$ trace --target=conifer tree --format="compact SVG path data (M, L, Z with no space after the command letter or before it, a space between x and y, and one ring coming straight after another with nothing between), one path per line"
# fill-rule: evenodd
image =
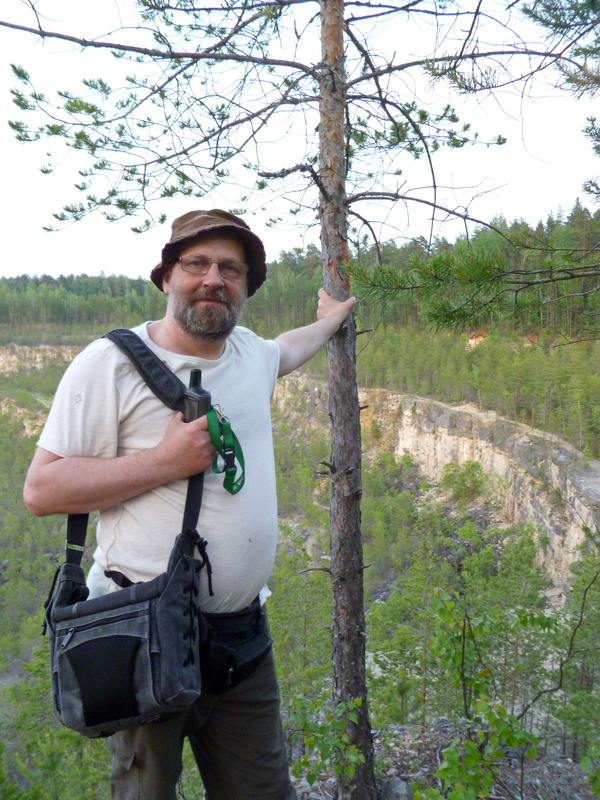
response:
M567 56L577 38L569 31L548 47L529 46L509 24L514 7L442 7L433 2L356 4L342 0L324 0L311 6L298 0L250 3L234 1L211 7L195 0L174 4L145 0L129 5L123 0L119 10L127 19L118 35L104 35L95 28L82 33L54 31L43 19L43 2L31 7L31 22L4 17L1 26L115 55L125 69L115 80L107 75L83 78L83 87L59 89L58 98L47 98L23 66L13 67L22 88L14 92L14 100L32 125L20 119L11 124L21 141L47 139L87 158L75 185L85 199L67 205L56 216L61 223L97 212L112 220L141 215L136 231L150 227L153 201L158 201L158 219L163 219L167 200L178 195L196 202L228 181L250 184L238 199L241 206L254 204L248 194L284 186L295 213L309 207L320 224L325 289L340 299L348 295L349 241L354 223L378 241L384 223L409 201L440 209L434 154L439 147L462 148L478 138L447 101L430 110L405 79L445 81L465 92L489 91L498 85L526 83L532 74ZM330 413L332 422L331 509L334 669L334 699L341 703L360 698L359 723L350 725L350 737L365 757L353 780L341 776L339 800L375 798L371 736L365 687L360 506L360 426L355 374L355 327L351 318L328 345ZM427 176L407 187L401 173L410 158L422 159ZM431 38L417 58L409 54L409 42L430 19ZM299 145L286 148L287 161L274 164L272 136ZM442 208L443 213L466 215L458 208ZM81 73L81 56L77 54L77 72Z

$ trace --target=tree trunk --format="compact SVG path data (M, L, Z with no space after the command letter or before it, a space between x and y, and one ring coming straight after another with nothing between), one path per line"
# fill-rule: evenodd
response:
M357 699L361 701L357 724L348 723L349 740L364 754L365 762L351 778L343 774L338 783L338 800L375 800L376 792L373 768L373 746L366 693L365 630L363 595L363 561L360 522L361 476L361 437L356 372L356 330L352 319L341 328L328 345L329 391L329 411L332 427L330 534L333 607L332 630L333 652L333 698L336 705ZM325 289L340 300L348 296L349 282L342 268L348 257L347 231L345 114L346 94L343 30L344 0L321 0L322 58L320 80L320 215Z

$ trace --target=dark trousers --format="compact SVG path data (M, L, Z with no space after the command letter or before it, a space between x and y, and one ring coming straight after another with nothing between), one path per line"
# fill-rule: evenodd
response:
M164 722L148 724L115 734L106 740L112 755L111 796L114 800L176 800L176 785L182 769L182 750L184 738L188 737L198 766L208 800L296 800L296 793L290 782L285 743L280 717L280 700L272 651L251 676L234 688L218 697L205 691L199 700L184 713Z

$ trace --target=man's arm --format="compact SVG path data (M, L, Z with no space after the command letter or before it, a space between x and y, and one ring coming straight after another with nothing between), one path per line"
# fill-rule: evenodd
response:
M321 348L336 332L340 326L346 319L350 311L356 303L356 298L351 297L344 301L338 301L331 297L324 289L320 289L318 293L317 321L307 326L291 330L282 334L275 339L280 349L280 361L278 377L286 375L301 366L316 354Z
M109 507L172 481L182 479L206 470L212 462L215 452L208 433L206 416L185 424L180 414L174 414L161 442L155 447L134 454L112 458L80 457L60 457L38 446L27 474L23 494L26 507L37 517L60 513L83 513Z

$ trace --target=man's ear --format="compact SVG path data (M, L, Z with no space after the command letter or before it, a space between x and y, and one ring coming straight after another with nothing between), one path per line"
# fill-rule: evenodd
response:
M169 290L172 268L167 269L162 276L162 290L165 295L169 295Z

